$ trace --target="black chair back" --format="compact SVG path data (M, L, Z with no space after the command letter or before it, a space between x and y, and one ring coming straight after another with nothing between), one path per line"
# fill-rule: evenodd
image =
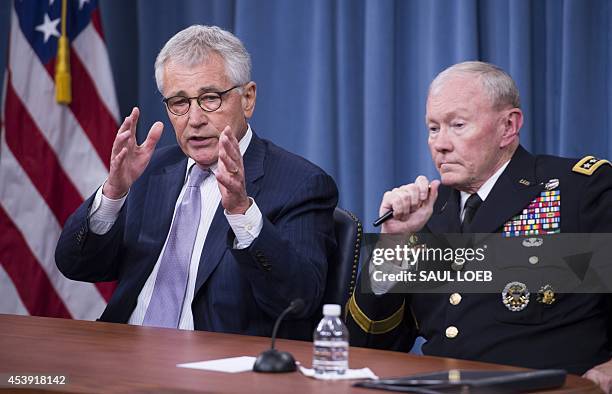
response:
M326 286L322 304L338 304L342 306L343 310L342 316L346 316L346 305L355 287L358 265L359 263L361 243L363 232L362 224L356 216L350 212L341 208L336 208L334 212L334 222L337 247L333 257L331 261L329 261ZM314 324L316 325L322 316L321 308L316 315Z

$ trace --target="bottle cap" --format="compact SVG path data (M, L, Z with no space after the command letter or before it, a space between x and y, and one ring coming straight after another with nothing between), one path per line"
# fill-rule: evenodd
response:
M326 316L340 316L341 312L341 308L340 305L336 304L325 304L323 307L323 315Z

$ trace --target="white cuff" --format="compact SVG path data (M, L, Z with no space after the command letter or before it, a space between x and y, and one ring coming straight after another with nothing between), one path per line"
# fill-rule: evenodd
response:
M251 244L259 235L263 226L263 221L261 212L253 199L250 196L251 205L244 214L229 214L227 210L223 211L236 237L234 244L234 249L244 249L250 246Z
M117 219L120 211L127 197L127 194L119 199L114 200L107 197L102 194L103 185L97 191L89 212L89 228L94 234L103 235L107 233L113 225Z
M371 263L369 269L370 279L372 292L376 295L381 295L390 292L392 288L396 285L396 283L388 280L382 281L378 281L374 280L374 271L380 271L384 275L390 274L393 275L399 275L404 271L408 271L408 265L404 265L405 261L404 260L402 266L399 266L390 262L386 262L380 265L376 266Z

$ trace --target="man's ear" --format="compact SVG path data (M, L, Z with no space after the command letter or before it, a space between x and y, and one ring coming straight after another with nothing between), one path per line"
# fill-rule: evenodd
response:
M506 111L504 116L502 118L502 125L500 126L502 129L502 137L500 145L500 148L503 148L509 145L515 141L519 138L519 132L523 124L523 116L522 111L518 108L513 108Z
M242 102L242 106L245 117L248 119L252 117L254 111L256 100L256 83L252 81L243 86L243 93L241 98Z

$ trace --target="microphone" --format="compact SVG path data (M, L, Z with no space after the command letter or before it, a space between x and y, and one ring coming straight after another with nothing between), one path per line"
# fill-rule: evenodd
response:
M275 323L271 338L271 348L259 354L253 366L253 371L258 372L274 373L287 372L292 372L296 370L296 365L295 360L291 354L287 352L280 352L274 348L278 329L281 322L287 314L292 312L296 313L302 310L304 306L304 301L299 298L293 300L287 308L280 314Z

